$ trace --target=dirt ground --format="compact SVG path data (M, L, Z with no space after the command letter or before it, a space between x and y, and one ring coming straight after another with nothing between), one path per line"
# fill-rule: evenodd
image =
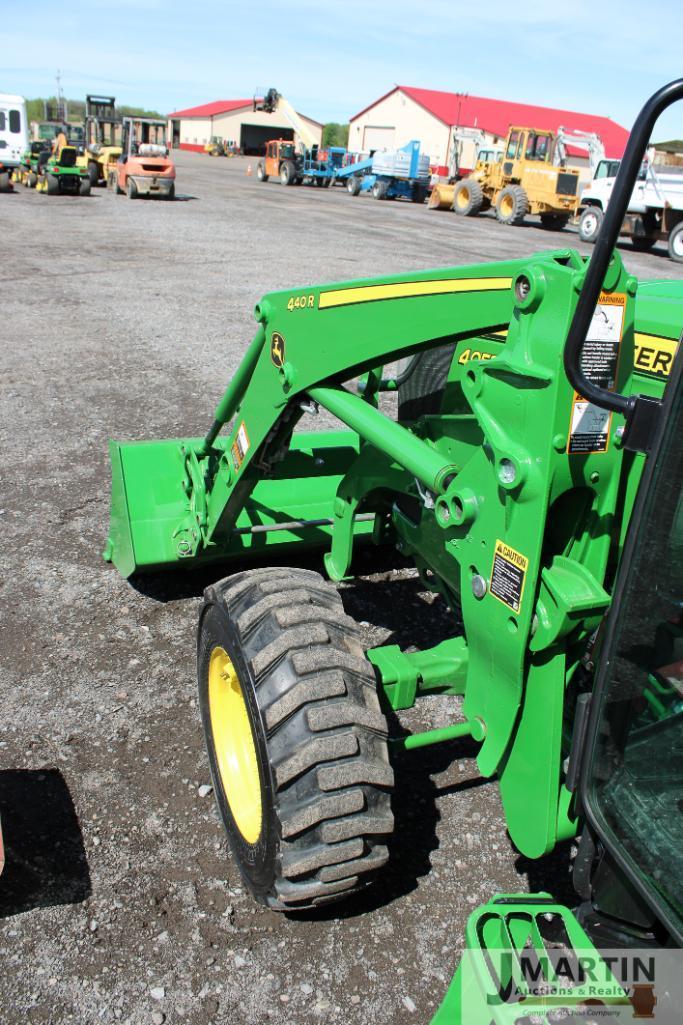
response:
M218 571L124 581L100 559L108 527L108 439L203 434L214 406L255 329L251 311L262 293L287 286L496 259L579 243L576 234L551 235L534 224L511 230L488 218L470 221L403 203L379 203L338 190L289 189L245 175L247 160L218 160L182 152L178 157L178 199L173 203L127 200L98 188L89 199L45 197L23 189L1 196L3 355L0 425L1 482L0 515L3 728L0 734L0 807L8 860L0 885L0 1020L7 1025L118 1022L134 1025L236 1025L429 1021L456 966L468 912L495 892L546 888L569 900L568 849L535 864L516 854L505 833L496 784L477 779L471 741L459 742L397 758L396 831L389 868L374 890L315 915L281 916L252 903L229 855L212 797L198 793L209 777L195 696L195 626L202 589ZM362 623L364 642L429 645L451 629L446 608L422 592L412 571L374 552L360 555L358 579L342 588L347 611ZM623 247L627 263L639 276L680 277L661 248L646 256ZM412 728L446 724L452 700L430 699L401 719Z

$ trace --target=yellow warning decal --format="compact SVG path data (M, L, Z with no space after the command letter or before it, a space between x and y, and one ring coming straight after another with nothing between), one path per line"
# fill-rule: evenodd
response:
M658 377L668 377L670 372L677 349L678 342L669 338L639 332L635 332L634 370L641 374Z
M232 458L235 471L239 470L250 447L250 442L245 424L243 421L239 427L233 443L231 447Z
M497 278L443 279L360 286L320 292L317 308L324 309L368 302L472 292L503 291L511 288L511 277Z
M500 540L496 540L493 563L489 588L490 593L514 612L518 613L520 609L529 562L528 558Z

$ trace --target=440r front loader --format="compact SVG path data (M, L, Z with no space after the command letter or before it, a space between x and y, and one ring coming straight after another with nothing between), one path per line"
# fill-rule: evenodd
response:
M498 776L509 833L522 854L537 859L577 831L576 776L572 756L577 699L590 685L591 640L607 607L647 449L650 421L666 382L681 327L682 282L638 283L615 254L597 245L591 266L570 249L505 262L298 289L266 295L254 310L258 329L203 438L111 444L113 483L111 529L105 555L124 575L259 555L260 567L228 577L207 589L197 637L200 701L217 800L239 868L254 896L274 909L302 909L337 899L363 887L388 859L393 778L384 708L407 709L423 694L463 695L462 718L448 727L394 741L408 748L468 735L477 742L480 773ZM441 594L453 612L454 635L426 651L402 651L394 644L363 652L355 623L344 614L338 592L310 569L263 568L264 555L323 547L326 573L334 582L347 578L356 541L393 544L413 561L425 586ZM298 432L297 425L323 409L344 425L339 431ZM397 391L397 418L379 408L385 391ZM596 390L614 397L610 407L589 400ZM403 360L401 373L385 377L385 366Z

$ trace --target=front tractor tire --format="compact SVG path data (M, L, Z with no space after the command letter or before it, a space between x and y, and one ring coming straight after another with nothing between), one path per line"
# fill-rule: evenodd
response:
M457 184L455 188L453 200L453 210L458 214L462 216L476 216L481 211L484 201L484 195L481 185L475 180L464 179Z
M46 191L48 195L56 195L60 194L60 184L58 176L48 173L46 176Z
M256 172L256 176L259 182L268 182L269 176L265 171L265 166L263 162L259 161L257 164Z
M496 201L496 216L500 222L506 225L517 226L522 224L529 210L528 197L523 187L519 185L509 185L502 189Z
M97 186L100 179L100 171L99 164L95 161L89 161L87 168L88 176L91 186Z
M79 188L79 196L84 197L91 195L91 180L87 177L83 177L80 183Z
M199 701L217 804L239 869L254 898L275 910L302 910L341 899L365 887L388 859L386 841L394 828L390 804L393 773L389 763L386 720L380 708L373 670L363 653L355 623L344 614L339 594L314 571L284 568L263 568L234 575L207 589L199 623L198 642Z

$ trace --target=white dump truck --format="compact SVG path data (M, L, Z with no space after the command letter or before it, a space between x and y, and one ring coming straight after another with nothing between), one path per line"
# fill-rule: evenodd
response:
M630 237L633 248L642 252L649 251L659 240L667 242L669 255L672 260L683 263L683 166L664 164L654 164L650 158L643 166L639 179L632 193L621 234ZM600 160L593 179L581 195L578 230L582 241L593 243L597 238L616 178L619 162L614 160Z

